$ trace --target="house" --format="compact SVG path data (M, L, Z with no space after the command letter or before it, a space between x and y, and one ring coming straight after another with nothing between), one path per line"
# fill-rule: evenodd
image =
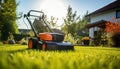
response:
M110 21L116 23L116 21L120 19L120 0L117 0L113 2L95 11L89 14L87 17L89 17L90 21L90 24L89 24L85 27L89 28L89 37L94 38L96 35L97 33L98 35L97 31L102 28L105 28L106 24L104 24L108 21Z

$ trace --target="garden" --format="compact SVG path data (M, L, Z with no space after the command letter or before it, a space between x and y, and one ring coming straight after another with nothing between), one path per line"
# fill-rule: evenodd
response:
M17 0L0 0L0 69L120 69L120 20L119 20L115 23L107 21L104 25L106 26L102 29L98 29L97 33L99 33L94 38L90 38L89 35L89 29L85 26L89 24L89 18L85 17L88 15L88 10L84 16L81 19L80 15L77 15L77 11L73 11L72 6L71 8L70 4L66 10L67 12L64 18L62 18L63 22L63 25L58 30L57 21L60 19L53 17L55 16L51 16L50 21L47 17L47 15L44 15L42 20L44 19L48 24L51 28L51 30L56 30L60 32L58 33L63 36L62 40L58 42L58 44L63 42L63 41L74 46L74 50L54 50L50 51L43 49L45 50L39 50L41 49L37 48L39 46L44 46L45 42L50 41L46 40L38 39L40 41L36 42L34 38L33 42L35 42L36 49L30 49L29 50L28 45L32 48L33 43L28 44L28 40L35 37L38 33L43 33L47 25L39 25L42 27L38 28L40 32L34 33L31 28L25 30L29 30L27 33L24 29L20 32L17 25L17 21L22 18L28 16L28 14L25 16L22 11L19 15L16 11L17 10L17 6L20 4L15 1ZM52 40L50 42L56 43L57 45L57 42ZM41 38L38 36L36 36L36 38ZM39 24L35 25L38 26L38 25ZM39 19L41 18L40 16ZM39 18L34 18L37 19ZM56 33L55 31L53 32Z
M75 50L73 51L57 51L59 50L53 51L44 51L37 49L28 49L27 45L20 45L16 44L12 45L5 44L5 45L0 44L0 56L1 54L0 61L0 68L3 69L120 69L120 48L116 48L102 47L101 46L97 47L91 47L79 46L75 46Z

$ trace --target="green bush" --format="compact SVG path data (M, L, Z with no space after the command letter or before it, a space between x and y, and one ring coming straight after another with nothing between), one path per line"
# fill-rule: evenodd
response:
M66 34L64 41L71 42L72 44L76 44L78 40L74 38L71 34Z
M22 42L22 45L27 45L29 43L25 42Z
M4 43L0 42L0 46L4 45L2 44Z
M15 41L19 41L24 37L26 37L24 35L20 34L14 34L14 37Z
M113 35L112 33L109 39L109 46L114 47L120 47L120 33L114 33Z
M21 45L27 45L28 44L28 40L23 39L21 42Z

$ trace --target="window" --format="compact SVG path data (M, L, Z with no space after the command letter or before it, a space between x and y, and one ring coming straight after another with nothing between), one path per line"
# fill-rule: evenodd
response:
M117 10L116 13L116 18L120 18L120 10Z

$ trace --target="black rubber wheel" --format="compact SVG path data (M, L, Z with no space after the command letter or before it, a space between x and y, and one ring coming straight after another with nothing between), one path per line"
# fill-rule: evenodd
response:
M37 48L38 40L34 38L30 38L28 42L28 48L31 49L36 49Z

